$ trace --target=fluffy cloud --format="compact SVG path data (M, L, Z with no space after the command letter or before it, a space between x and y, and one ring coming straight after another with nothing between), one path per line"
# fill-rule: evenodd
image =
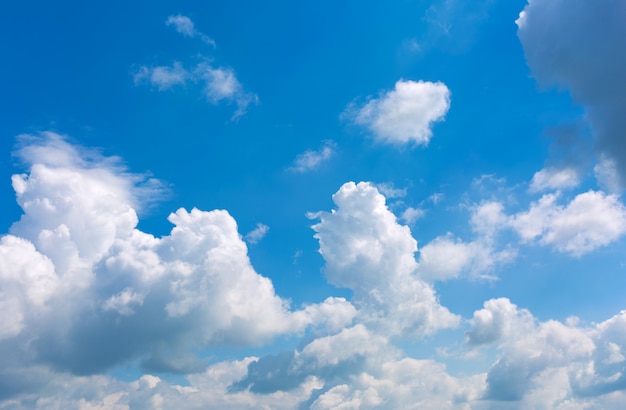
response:
M626 92L626 81L623 74L626 70L626 54L623 50L623 40L626 36L626 4L618 0L594 2L559 0L530 0L517 21L519 38L524 48L526 58L534 76L543 84L555 84L569 89L574 99L586 107L586 117L592 125L597 147L603 155L615 161L622 181L626 176L625 145L623 136L626 132L626 103L623 96Z
M432 287L418 278L417 273L418 264L414 255L417 250L417 244L408 227L400 225L386 206L385 199L372 184L362 182L358 184L351 182L343 185L333 198L338 208L330 212L320 212L311 216L321 220L313 226L320 244L320 251L326 262L325 272L328 281L337 286L351 289L355 293L352 301L359 310L360 320L372 326L385 329L390 334L419 336L433 333L439 329L457 326L459 318L440 305Z
M626 367L626 311L598 324L581 327L575 322L540 321L505 298L489 300L472 316L465 349L496 349L498 356L488 372L465 376L451 374L437 361L407 357L393 342L399 338L422 337L459 324L460 318L439 304L433 288L423 278L428 268L443 278L477 263L478 246L488 245L502 223L514 221L498 202L484 202L473 210L471 223L479 238L467 244L444 235L421 249L419 263L415 258L417 244L408 227L399 224L376 188L368 183L347 183L333 196L337 210L317 213L314 228L330 283L353 290L352 302L333 297L294 311L274 291L271 281L255 272L234 219L225 211L178 210L168 217L174 228L160 239L137 229L136 206L141 205L140 177L126 172L119 160L67 144L60 136L51 133L26 138L18 155L29 168L28 173L14 176L13 184L24 215L0 241L0 406L11 408L170 408L183 402L186 408L205 408L207 402L218 408L426 408L579 408L590 407L617 409L623 404ZM299 333L312 329L296 349L272 355L210 364L190 354L196 349L214 346L259 344L277 335ZM615 197L591 191L561 207L548 200L546 205L553 221L589 213L586 200L605 213L617 204ZM148 373L130 383L94 373L136 359L145 372L170 372L186 374L186 386L170 383ZM559 222L547 224L556 232Z
M538 408L619 408L619 402L625 397L617 390L622 390L626 384L623 373L626 368L626 360L622 354L626 340L626 313L622 312L606 321L587 328L576 326L577 321L571 320L566 324L556 321L538 322L526 309L519 309L506 298L485 301L484 309L475 312L471 330L467 334L466 342L473 345L498 344L502 354L492 366L487 377L487 387L484 398L485 402L496 408L507 401L516 402L515 407Z
M106 158L67 143L59 135L48 133L38 137L23 138L29 143L17 153L29 167L29 174L14 175L13 183L23 215L0 240L0 299L2 323L0 334L1 367L46 365L56 370L80 374L91 374L134 359L142 360L144 368L185 373L200 371L205 364L189 355L188 349L219 345L259 345L280 334L301 332L310 325L335 331L351 322L356 312L346 299L334 298L291 312L287 302L276 295L271 281L255 272L248 258L246 245L238 232L236 221L225 211L178 210L167 218L174 226L169 235L159 238L136 229L138 219L133 204L140 202L141 191L136 188L137 176L127 173L116 158Z
M368 129L378 141L393 144L402 144L413 143L417 145L428 145L432 135L431 128L434 122L443 120L450 106L450 92L444 83L420 82L399 80L395 85L394 90L384 92L377 98L372 99L362 106L349 106L344 115L359 125Z
M308 150L298 155L294 161L293 165L289 169L299 173L303 173L317 169L322 163L329 160L334 155L336 144L332 141L325 141L322 147L318 151Z
M517 233L523 242L528 243L536 242L541 245L551 246L560 252L579 256L616 241L626 233L626 208L616 194L609 195L601 191L591 190L577 195L565 205L559 204L561 192L543 194L539 200L531 203L528 209L511 215L507 215L502 204L496 201L486 201L475 207L472 211L471 224L473 229L488 238L492 238L500 231L511 228Z
M607 195L600 191L590 191L578 195L566 206L557 205L558 194L547 194L531 205L528 211L519 213L511 217L510 224L518 233L522 239L527 241L538 239L541 244L554 246L557 250L578 256L610 243L620 238L626 231L626 209L617 196L613 195Z

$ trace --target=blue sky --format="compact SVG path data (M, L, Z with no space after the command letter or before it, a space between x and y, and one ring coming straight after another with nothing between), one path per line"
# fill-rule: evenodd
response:
M153 408L451 408L458 409L622 408L626 402L626 314L624 310L626 208L623 195L626 174L625 29L626 7L619 0L520 0L356 2L199 2L7 2L0 5L0 49L5 63L0 66L0 182L0 408L148 409Z

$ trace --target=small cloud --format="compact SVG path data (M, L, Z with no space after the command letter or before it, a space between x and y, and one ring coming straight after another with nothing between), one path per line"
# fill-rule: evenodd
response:
M141 66L133 76L135 86L145 82L154 87L159 91L165 91L177 86L185 86L188 82L197 83L204 83L203 93L209 102L216 104L225 101L236 104L237 108L231 119L235 120L245 114L249 105L258 103L258 96L245 90L237 78L233 69L225 67L214 67L206 63L200 63L190 70L184 68L180 62L174 62L172 66L161 66L153 67Z
M599 162L594 167L594 174L600 186L607 191L614 193L621 193L623 186L621 178L617 168L615 160L605 155L602 155Z
M400 189L395 187L392 183L379 183L381 184L376 184L376 188L388 199L399 198L405 197L407 193L407 189L405 188Z
M269 226L266 225L261 223L258 223L256 228L245 235L244 239L250 244L254 244L258 243L261 239L263 239L269 230Z
M531 182L529 189L530 192L542 192L548 190L555 190L573 188L580 184L580 176L577 170L571 167L559 169L557 168L545 168L535 173Z
M435 205L444 200L445 196L443 193L434 193L428 197L427 200L432 202Z
M161 66L153 67L141 66L137 72L133 76L135 85L146 82L152 86L157 88L158 91L164 91L172 88L178 85L184 85L187 80L191 78L190 73L186 71L180 62L174 62L172 66Z
M318 151L308 150L298 155L294 161L293 165L288 169L296 172L303 173L315 170L324 162L331 158L335 151L336 144L332 141L325 141L322 147Z
M425 211L422 209L418 208L408 207L402 214L400 217L401 220L410 225L414 223L425 216Z
M215 41L208 36L197 30L195 28L193 21L189 17L181 15L169 15L166 21L166 26L173 26L177 32L181 34L186 37L198 37L204 42L214 47L216 46Z
M434 122L443 120L450 106L450 92L446 85L440 82L408 81L400 80L395 85L395 89L381 93L380 97L370 99L365 105L358 107L353 103L345 110L342 116L350 119L356 124L367 128L373 135L376 140L384 143L400 145L410 143L427 146L432 136L432 126Z
M257 95L246 91L236 77L234 70L230 68L221 67L215 68L206 63L202 63L195 67L194 74L195 78L205 81L204 93L206 97L211 103L216 104L223 100L234 102L238 106L237 110L233 115L232 119L236 120L247 112L247 107L251 104L257 104L259 100Z

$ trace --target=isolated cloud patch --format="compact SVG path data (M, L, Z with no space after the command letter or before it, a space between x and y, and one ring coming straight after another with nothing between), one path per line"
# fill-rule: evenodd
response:
M376 140L385 143L400 145L411 143L418 145L428 145L432 135L432 127L435 122L443 120L450 106L450 92L445 84L420 81L400 80L395 85L393 90L382 92L378 98L373 98L363 105L359 106L354 104L347 108L343 115L349 118L356 124L364 127L370 131Z
M623 47L623 40L626 36L626 3L618 0L609 0L601 2L557 0L530 0L517 21L519 38L524 49L527 62L538 81L543 84L560 86L569 89L574 99L586 107L586 117L591 123L598 150L608 158L615 160L623 188L626 175L626 123L626 79L623 74L626 70L626 54Z
M215 41L206 35L196 29L194 24L192 20L188 17L183 15L169 15L166 21L166 26L173 26L176 31L184 36L189 37L198 37L204 42L214 47L216 46Z
M323 163L327 161L334 155L336 144L332 141L325 141L319 150L308 150L298 155L289 169L295 172L303 173L315 170L320 167Z

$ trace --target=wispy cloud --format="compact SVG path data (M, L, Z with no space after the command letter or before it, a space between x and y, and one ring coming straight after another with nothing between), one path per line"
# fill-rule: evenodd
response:
M250 105L258 104L259 100L258 96L244 89L232 67L215 66L206 62L201 62L187 68L180 62L176 61L171 65L163 65L151 66L141 65L133 71L133 78L135 85L148 84L159 91L171 90L177 86L185 86L189 84L202 84L202 93L207 101L213 104L217 104L225 101L238 107L230 119L234 121L245 115ZM166 24L174 27L176 31L187 37L199 37L208 43L214 45L213 40L198 31L189 17L178 15L168 17Z
M197 30L193 22L189 17L182 15L169 15L166 21L166 26L173 26L177 32L184 36L191 37L198 37L204 42L216 48L216 44L214 40L208 36Z
M332 141L325 141L322 147L318 150L308 150L298 155L289 169L295 172L303 173L315 170L323 163L329 160L335 152L336 144Z
M269 230L269 226L261 223L258 223L255 229L254 229L245 235L244 238L246 241L252 244L255 244L265 237Z

